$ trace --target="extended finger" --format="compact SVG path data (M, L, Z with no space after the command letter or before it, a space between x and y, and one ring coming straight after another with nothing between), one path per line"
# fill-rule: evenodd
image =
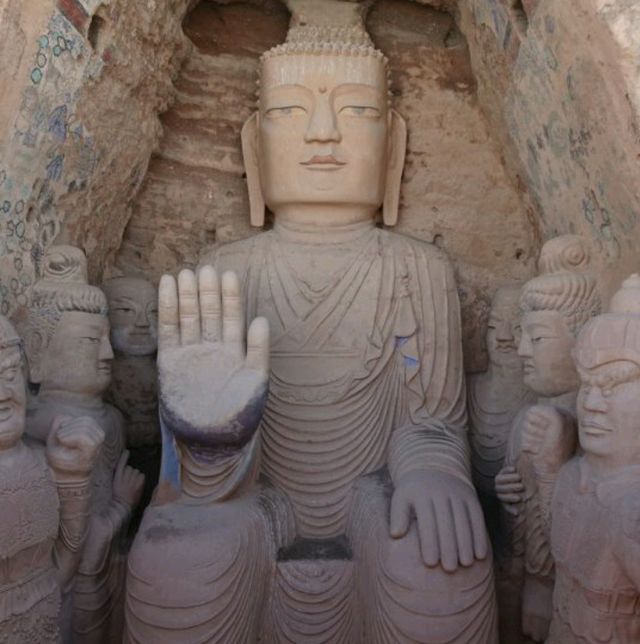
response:
M504 494L500 493L499 499L502 503L507 504L518 504L522 502L522 495L516 494L510 494L508 493Z
M249 328L247 336L247 345L246 366L250 368L258 370L267 374L269 367L269 354L270 350L269 341L269 327L268 320L263 317L258 317L253 320Z
M220 288L219 280L215 269L209 265L204 265L198 273L198 283L200 303L201 328L203 340L209 342L215 342L220 340L221 330L221 311Z
M502 476L498 479L496 479L496 483L500 485L500 487L517 484L522 484L522 476L518 473L511 474L504 476Z
M470 524L464 503L456 499L450 499L450 508L454 520L455 530L455 534L458 550L458 559L460 564L465 567L470 566L474 561L474 550L472 534L473 527Z
M469 517L473 540L475 557L481 560L486 558L488 554L488 545L486 529L483 514L479 502L475 500L466 502L466 506Z
M400 538L406 535L409 528L410 518L410 507L406 498L396 493L394 493L391 500L390 515L390 536L393 538Z
M440 549L440 559L443 569L448 572L452 572L456 570L458 566L458 555L456 538L454 537L455 527L448 500L443 498L434 503L438 538Z
M427 566L432 567L436 566L440 560L440 548L435 516L434 507L431 499L426 499L420 511L416 511L416 519L420 543L420 547L423 561Z
M129 450L124 450L121 455L119 460L115 471L114 478L119 478L121 479L125 470L129 456Z
M173 276L166 274L162 276L159 285L158 330L158 343L159 351L173 347L178 346L180 342L180 333L178 311L178 297L176 281Z
M522 482L512 482L514 483L504 484L504 483L500 485L500 493L509 493L520 492L524 491L525 487Z
M231 271L226 271L222 277L222 330L223 340L225 344L235 345L241 351L243 344L243 334L244 324L239 281L237 275Z
M200 339L200 315L198 299L197 284L195 274L190 269L183 269L178 276L179 308L180 330L181 344L184 346L199 343Z

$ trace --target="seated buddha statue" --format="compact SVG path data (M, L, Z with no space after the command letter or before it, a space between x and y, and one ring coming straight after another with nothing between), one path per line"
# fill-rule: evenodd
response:
M470 476L459 307L452 267L438 248L375 226L379 209L388 228L396 222L406 142L406 124L390 106L387 61L368 38L358 3L291 1L292 21L286 42L265 53L260 62L259 107L242 128L242 143L253 225L262 226L266 206L275 214L274 229L219 248L202 259L198 274L183 269L177 280L165 274L159 286L159 400L162 425L172 434L180 467L180 491L170 502L148 508L128 559L126 642L163 642L496 642L496 616L492 565L483 515Z

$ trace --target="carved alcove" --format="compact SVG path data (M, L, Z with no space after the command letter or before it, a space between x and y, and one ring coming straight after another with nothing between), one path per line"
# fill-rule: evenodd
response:
M390 58L392 102L408 122L409 138L398 231L436 244L450 253L458 273L463 310L468 368L482 368L482 331L476 320L484 318L494 285L512 279L524 279L532 273L537 238L527 214L527 197L505 167L501 143L482 114L477 97L477 84L466 39L458 27L455 12L406 0L379 0L368 13L367 26L376 44ZM117 269L141 271L157 280L162 272L196 264L204 246L253 235L248 219L248 207L240 147L240 128L255 106L256 61L262 52L285 38L289 14L281 2L222 2L203 0L188 13L182 27L193 46L175 82L176 101L161 118L164 131L159 150L152 158L147 175L133 203L133 212L115 262Z

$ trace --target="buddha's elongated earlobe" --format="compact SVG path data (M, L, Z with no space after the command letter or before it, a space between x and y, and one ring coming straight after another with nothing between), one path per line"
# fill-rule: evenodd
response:
M402 116L394 110L390 110L390 118L389 137L390 137L384 199L383 204L383 221L386 226L393 226L397 223L402 173L405 159L407 138L407 131L406 124Z
M250 222L253 227L263 227L265 216L265 203L260 182L257 147L258 125L258 113L254 112L247 120L244 124L241 133L242 149L248 189L250 205Z

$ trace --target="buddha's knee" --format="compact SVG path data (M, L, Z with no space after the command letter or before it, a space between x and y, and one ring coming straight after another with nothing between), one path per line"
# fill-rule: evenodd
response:
M496 642L497 617L491 556L468 567L460 567L454 572L446 572L441 566L429 567L423 563L415 521L403 538L393 539L389 533L389 502L392 490L390 481L382 476L364 478L356 487L353 518L350 534L356 568L358 608L365 616L366 642L419 642L432 643L447 642L485 644Z
M129 556L125 613L128 642L174 642L184 644L191 642L257 642L265 601L268 596L278 548L286 530L280 535L276 529L286 523L286 517L270 515L286 511L285 507L256 493L238 500L210 506L196 506L177 503L148 509Z

